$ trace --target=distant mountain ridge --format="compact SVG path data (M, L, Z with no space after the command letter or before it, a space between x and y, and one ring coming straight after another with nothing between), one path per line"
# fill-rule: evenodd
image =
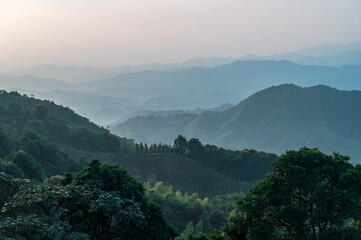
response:
M358 42L354 42L347 44L328 44L310 47L306 48L296 51L296 53L303 55L314 56L322 56L340 54L343 52L353 50L361 50L361 41L356 41Z
M97 81L83 85L83 88L89 91L93 90L106 89L112 90L120 87L124 89L130 88L145 87L150 91L154 89L162 89L170 95L180 94L191 89L195 92L201 93L213 91L215 90L248 96L255 92L270 86L287 83L291 83L303 86L308 86L320 84L330 85L330 86L343 89L361 89L361 84L359 80L361 76L361 66L326 67L322 66L308 66L300 65L287 61L237 61L230 64L224 65L214 68L193 68L175 72L149 71L121 74L115 77L101 81ZM111 96L116 96L117 92L113 92ZM107 91L101 93L107 96Z
M280 54L276 54L268 56L262 56L250 54L242 57L238 60L245 60L243 61L252 60L262 61L267 60L277 60L275 61L285 60L293 62L297 64L304 65L310 65L327 66L338 67L348 65L361 65L361 50L349 50L344 52L336 54L321 56L315 56L301 55L297 53Z
M187 114L165 117L154 116L136 117L114 127L112 131L117 134L140 141L153 142L167 142L177 134L181 134L189 138L193 137L198 138L203 142L234 149L252 148L270 152L281 153L288 149L296 149L305 145L309 147L319 147L322 151L329 152L334 151L351 156L353 161L361 162L361 130L360 126L361 118L361 91L342 91L325 86L319 86L304 88L288 84L275 87L268 88L254 94L231 109L221 112L205 112L199 115L191 115Z
M147 71L123 74L107 79L77 86L51 79L41 79L30 77L22 77L0 76L0 89L15 89L24 92L36 92L35 96L55 101L71 108L100 124L108 125L112 122L123 119L130 114L139 110L164 111L171 111L175 109L181 109L186 111L199 108L205 109L215 107L228 102L234 104L248 96L262 89L275 85L290 83L302 86L309 86L321 84L345 90L361 89L361 65L336 67L298 65L289 61L278 61L268 60L266 61L239 61L213 68L193 68L177 71Z
M180 62L170 63L150 63L131 66L104 67L86 66L64 66L52 64L41 65L30 69L24 70L7 72L6 74L16 76L31 76L37 78L48 78L76 84L95 81L110 78L123 73L139 72L148 70L163 71L179 71L190 68L198 67L213 68L232 63L238 60L284 60L291 61L298 64L330 66L357 65L361 65L361 41L347 44L328 44L305 48L300 50L283 54L275 54L268 56L262 56L251 54L239 57L203 57L195 58Z
M321 84L345 90L361 89L361 41L349 44L334 44L317 46L290 53L267 56L247 55L239 59L230 57L197 58L178 63L167 63L163 64L153 63L134 66L106 67L43 65L28 70L8 73L17 76L0 75L0 89L20 91L26 93L34 93L38 97L50 100L71 108L99 124L106 126L113 122L122 121L135 112L140 110L155 111L172 111L178 109L188 112L196 108L205 109L215 107L225 103L235 104L254 93L270 86L290 83L305 87Z
M223 57L214 57L210 58L196 58L181 62L175 63L155 63L143 64L132 66L106 67L80 66L64 66L52 64L42 65L30 69L19 71L11 71L6 74L17 76L32 76L38 78L50 78L72 83L81 83L88 82L110 78L119 74L124 73L138 72L147 70L168 71L177 71L188 68L197 67L205 67L210 68L231 63L237 60L237 58Z
M75 87L71 84L57 80L52 79L48 78L37 78L30 76L16 76L4 75L0 74L0 89L3 90L24 89L27 90L50 91L57 90L57 89L64 90L69 90Z

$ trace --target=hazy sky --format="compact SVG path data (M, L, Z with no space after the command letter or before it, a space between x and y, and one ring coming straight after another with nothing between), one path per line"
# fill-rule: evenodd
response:
M265 55L286 52L315 45L333 43L347 43L361 40L361 0L355 0L0 0L0 69L5 70L26 68L43 64L111 66L155 62L176 62L196 57L230 56L237 57L250 53Z

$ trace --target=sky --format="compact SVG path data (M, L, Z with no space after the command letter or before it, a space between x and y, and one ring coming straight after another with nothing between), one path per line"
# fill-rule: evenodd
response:
M44 64L51 64L85 66L108 66L131 65L155 62L163 63L170 62L178 62L197 57L239 57L249 53L263 55L289 52L316 45L336 43L344 44L361 40L361 0L209 0L0 0L0 70L24 69Z

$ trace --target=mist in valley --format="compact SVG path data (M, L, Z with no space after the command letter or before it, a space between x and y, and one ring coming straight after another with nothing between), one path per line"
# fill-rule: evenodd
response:
M164 1L158 0L120 1L79 0L71 1L19 0L0 1L0 239L57 239L192 240L321 239L356 240L361 238L361 33L361 2L356 0L342 1L319 0L291 1L282 0L268 1L203 0Z

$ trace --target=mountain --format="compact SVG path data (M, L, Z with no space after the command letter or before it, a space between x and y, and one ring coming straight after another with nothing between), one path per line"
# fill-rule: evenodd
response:
M153 144L148 146L145 144L136 144L135 148L131 151L126 153L113 154L111 153L94 155L90 152L70 151L70 155L74 157L80 154L88 158L99 158L106 162L119 164L126 169L131 175L144 182L148 182L152 185L160 181L169 186L172 186L184 192L192 193L196 192L203 197L210 197L221 194L240 192L246 192L251 185L263 178L266 173L271 172L273 168L270 164L278 158L276 154L257 151L253 149L234 150L229 150L212 145L203 145L198 139L186 139L179 135L175 141L182 139L184 144L183 146L160 144Z
M21 177L33 176L32 171L36 173L34 177L42 180L55 174L62 174L67 171L74 172L79 170L88 160L96 158L109 163L116 163L122 166L138 179L154 183L162 181L169 186L174 186L188 193L198 192L204 196L214 196L218 194L245 191L256 181L263 178L264 174L272 170L271 162L275 161L277 155L252 150L234 151L217 148L216 146L204 146L200 143L194 146L200 147L195 155L187 155L167 145L150 146L149 148L140 147L131 140L111 134L108 130L96 125L67 107L60 106L51 101L36 99L27 95L1 90L0 95L0 170ZM207 186L209 179L213 179L213 186ZM27 164L33 165L34 169L26 169ZM195 140L189 140L190 144Z
M131 141L121 138L109 133L107 129L102 128L91 122L86 118L79 115L69 108L57 105L54 102L41 100L14 92L7 92L3 90L0 93L0 128L13 139L17 139L30 130L36 131L51 142L63 147L64 146L76 149L103 153L123 151L131 148L133 144Z
M79 83L89 81L94 81L102 79L111 77L118 74L122 72L122 68L109 68L81 66L66 66L52 65L43 65L35 67L30 69L19 71L13 71L8 73L9 75L20 76L32 76L38 78L50 78L72 83Z
M194 109L216 108L217 107L224 104L225 102L229 102L236 103L240 98L244 98L239 94L227 92L216 91L208 93L203 94L195 91L190 91L179 94L171 95L162 95L157 97L153 97L147 100L142 103L141 108L144 109L156 111L172 111L175 109L182 109L188 112L190 112Z
M350 155L355 162L361 161L361 129L359 125L361 121L361 91L342 91L326 86L317 86L304 88L289 84L274 87L268 88L254 94L231 109L221 112L204 112L200 115L184 114L165 117L157 116L136 117L114 127L113 132L136 140L150 143L155 142L171 142L171 139L180 134L189 138L195 137L206 143L214 144L228 148L235 149L251 148L263 150L269 152L281 153L288 149L297 149L302 146L317 147L326 152L335 151L345 155Z
M31 90L46 91L50 91L58 89L63 90L69 90L74 88L74 86L68 83L48 78L37 78L29 76L20 76L0 75L0 89L9 90L16 89Z
M355 50L361 50L361 41L357 41L359 42L355 42L347 44L329 44L316 46L302 49L296 52L298 54L308 56L322 56L333 55L342 53L346 51Z
M30 94L35 97L41 99L54 101L56 103L70 108L80 115L84 116L94 122L101 125L106 125L109 123L125 116L136 110L141 103L135 99L131 99L115 97L102 96L90 93L86 93L75 91L65 91L58 90L54 91L47 92L35 91L18 91L22 93Z
M359 80L361 76L361 66L326 67L322 66L305 66L286 61L238 61L227 65L223 65L215 68L193 68L175 72L149 71L134 73L121 74L113 78L82 85L83 88L88 90L96 90L103 89L102 94L106 95L114 89L121 89L125 92L129 89L146 89L150 92L157 89L158 96L161 91L168 93L166 95L180 95L185 92L193 91L193 95L209 93L216 90L218 91L247 96L264 88L285 83L291 83L303 86L309 86L319 84L324 84L347 90L352 89L361 89L361 84ZM119 92L120 96L125 97L120 91L113 91L114 97Z
M152 63L129 66L105 67L83 66L62 66L53 64L41 65L30 69L7 72L6 75L15 76L30 76L36 78L55 79L60 81L67 82L74 84L78 84L111 78L123 73L131 73L154 70L155 71L179 71L190 68L198 67L209 68L213 68L233 63L238 60L274 60L278 61L283 60L291 61L298 64L330 66L357 65L361 64L360 60L361 42L356 42L348 44L332 44L315 46L284 54L276 54L269 56L261 56L250 54L238 58L226 57L196 58L176 63Z
M7 72L7 74L14 76L30 76L38 78L49 78L72 83L80 83L96 81L112 77L121 73L145 71L146 70L173 71L177 71L183 69L195 67L216 67L224 64L228 64L237 60L236 58L218 57L212 58L197 58L177 63L153 63L130 66L108 67L79 66L73 66L47 65L41 65L27 70Z
M273 60L277 61L284 60L290 61L302 65L310 65L329 66L338 67L346 65L361 65L361 50L349 50L341 53L322 56L309 56L301 55L296 53L280 54L282 55L276 54L269 56L261 56L249 54L238 59L241 60L256 60L260 61L269 60Z
M216 105L217 101L221 101L229 99L235 100L237 96L229 96L225 93L216 92L206 96L198 96L192 100L198 100L198 105L187 99L187 101L181 101L185 99L175 96L167 96L165 101L159 101L165 97L152 98L143 102L135 98L124 98L98 95L93 93L87 93L75 91L63 91L59 90L47 92L26 90L19 90L20 93L27 94L40 99L52 101L56 103L70 108L80 115L84 116L94 122L101 125L106 126L115 121L122 122L126 120L131 116L136 116L149 115L152 113L156 112L162 115L167 115L171 114L188 112L193 113L199 113L206 110L224 110L231 107L233 104L223 104L213 108L202 109L200 108L192 108L192 106L199 106ZM168 110L178 106L180 110ZM178 102L178 105L173 104Z
M189 110L161 110L157 111L151 110L146 110L144 109L136 111L112 123L111 127L114 125L121 123L129 119L129 118L133 118L139 116L152 116L150 115L157 116L162 116L164 117L172 115L189 114L199 114L205 111L224 111L234 106L235 105L228 103L226 103L216 107L204 109L200 108Z

